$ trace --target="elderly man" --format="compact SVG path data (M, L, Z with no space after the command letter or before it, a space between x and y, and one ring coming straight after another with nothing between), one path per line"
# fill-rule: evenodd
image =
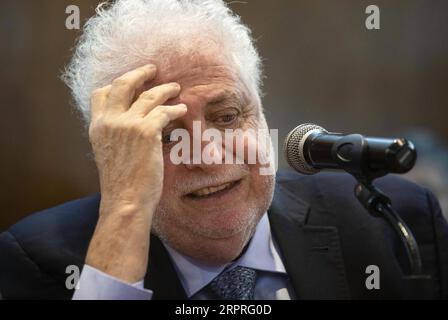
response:
M65 204L28 217L0 236L0 290L5 298L110 299L261 299L404 298L413 296L403 276L408 269L401 244L386 223L365 213L352 196L354 180L345 175L329 174L306 177L291 173L275 175L261 174L262 163L258 161L236 161L239 156L232 147L233 163L208 163L194 161L172 162L173 130L182 129L194 136L195 122L202 132L213 128L222 133L232 130L267 129L260 98L261 64L248 30L221 0L119 0L110 5L99 5L96 16L89 20L64 77L86 122L99 174L101 194ZM413 184L395 178L381 180L380 185L392 196L396 208L414 231L422 249L425 272L433 277L426 298L448 297L448 229L436 200L430 192ZM372 264L380 269L381 289L366 287L366 270ZM75 291L66 270L83 270ZM222 156L228 151L229 145L223 143L214 151ZM248 139L243 141L245 150L249 151L254 146ZM206 147L199 141L200 150Z

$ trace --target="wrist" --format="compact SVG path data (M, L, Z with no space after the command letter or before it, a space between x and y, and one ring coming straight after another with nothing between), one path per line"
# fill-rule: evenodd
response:
M100 216L93 236L88 251L86 259L87 264L103 272L131 284L142 280L145 276L149 252L149 246L151 226L152 214L148 209L132 204L105 203L101 202Z

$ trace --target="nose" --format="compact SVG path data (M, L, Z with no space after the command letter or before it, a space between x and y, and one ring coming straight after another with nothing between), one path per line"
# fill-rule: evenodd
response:
M219 165L223 165L225 162L225 141L222 132L214 128L208 128L204 122L200 121L194 121L191 130L189 130L190 134L190 157L189 162L185 164L186 169L193 170L199 168L205 170L213 168Z

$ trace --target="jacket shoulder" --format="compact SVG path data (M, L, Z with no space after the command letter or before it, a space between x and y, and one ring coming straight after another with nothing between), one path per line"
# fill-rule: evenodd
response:
M8 232L13 235L18 242L32 254L33 249L53 252L58 248L65 248L68 254L78 255L84 252L84 248L88 243L95 228L98 217L98 213L100 200L100 195L92 196L72 201L32 214L11 227Z
M63 285L67 276L65 272L68 265L76 265L81 269L84 263L84 258L97 221L100 196L94 196L73 201L33 214L22 220L0 235L0 287L0 291L5 298L70 298L70 292Z
M311 205L316 205L323 206L329 211L337 211L340 218L342 218L347 214L358 214L364 209L355 197L354 190L357 183L356 179L347 173L327 172L322 172L315 175L303 175L290 171L281 171L277 176L277 185L291 193L295 194L302 200ZM414 183L398 176L391 175L379 179L374 182L374 185L384 192L392 201L393 208L406 220L419 220L428 216L434 210L433 206L438 204L434 196L429 190Z

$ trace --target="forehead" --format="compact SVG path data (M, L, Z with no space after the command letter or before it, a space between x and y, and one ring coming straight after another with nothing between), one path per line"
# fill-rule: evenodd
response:
M193 95L211 102L225 98L225 96L243 94L244 87L235 67L228 61L218 54L191 54L170 58L164 63L158 66L158 74L155 80L155 85L172 82L176 82L180 84L182 88L182 94L187 95Z

